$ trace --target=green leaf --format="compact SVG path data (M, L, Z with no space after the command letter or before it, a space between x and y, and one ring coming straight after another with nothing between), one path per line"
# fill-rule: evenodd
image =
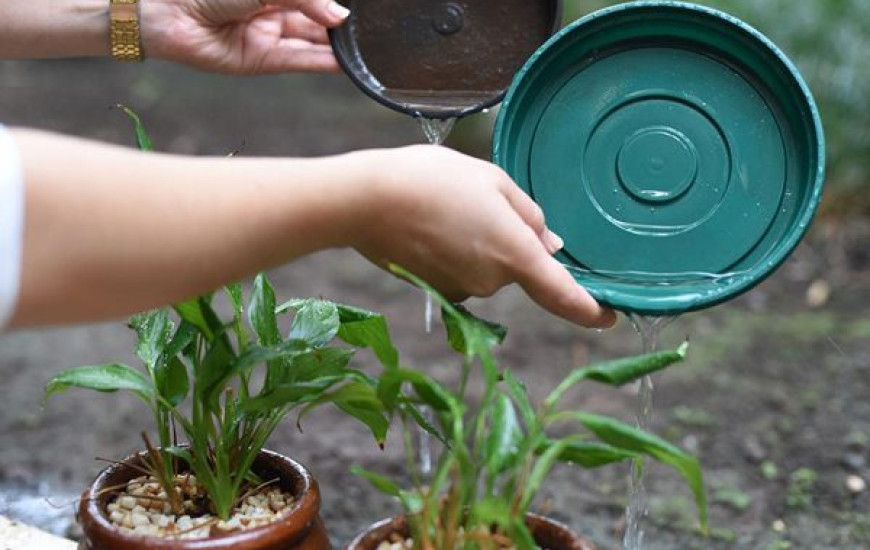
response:
M442 315L448 335L448 342L454 350L462 354L477 353L484 349L490 349L504 341L508 330L502 325L477 317L463 306L458 304L454 304L449 308L442 308Z
M399 498L402 492L401 488L394 482L385 476L368 471L355 465L350 468L351 473L366 480L376 489L383 494L394 497Z
M137 332L138 340L136 351L137 355L149 369L156 369L173 327L168 315L168 311L162 308L134 315L130 319L130 326Z
M487 497L472 503L470 507L470 516L472 525L486 525L484 526L496 525L505 531L509 526L513 515L511 509L510 503L507 499Z
M197 375L197 387L206 400L210 402L222 391L226 383L234 377L245 373L256 365L290 358L309 349L307 343L301 340L288 340L274 346L266 347L251 345L238 358L223 338L214 343L207 353L203 361L202 373Z
M189 380L186 366L177 356L170 357L155 370L155 381L158 393L169 403L174 407L179 405L187 396L189 389Z
M409 415L419 427L440 441L445 447L449 447L450 443L442 431L426 418L426 415L422 414L418 408L412 404L403 400L399 405L402 411Z
M164 351L164 360L177 356L185 350L193 341L197 333L197 328L185 321L182 321Z
M141 373L126 365L118 364L106 364L108 365L78 367L64 371L50 379L46 386L45 393L46 399L71 387L75 387L94 390L102 392L114 392L120 390L129 390L135 392L148 402L153 396L153 389L150 382Z
M171 446L161 450L170 455L183 460L188 464L192 464L193 457L191 452L189 448L185 447L177 446Z
M557 457L559 461L578 465L584 468L594 468L641 457L639 453L596 442L578 442L570 442ZM535 450L538 454L542 454L554 444L553 440L549 440Z
M385 417L384 408L376 393L375 389L372 384L361 381L353 381L330 393L324 394L311 402L300 412L297 423L301 425L302 419L313 409L324 404L331 403L346 413L352 416L364 424L369 428L379 445L384 444L389 426L389 420Z
M537 414L528 396L528 392L525 384L514 376L509 370L505 370L502 374L503 382L513 402L526 426L529 430L539 422Z
M138 147L143 151L153 151L154 147L152 142L144 127L139 116L131 109L119 103L116 107L124 112L132 119Z
M419 492L402 490L398 497L407 514L412 515L416 515L423 511L424 507L424 500L422 496Z
M327 347L316 349L307 349L300 354L287 357L284 361L277 362L271 374L273 382L269 387L279 386L283 384L294 383L315 379L323 376L339 374L346 368L355 353L352 349Z
M346 379L346 375L329 375L303 382L280 385L254 398L247 400L243 406L243 411L247 413L254 413L267 412L281 409L285 407L292 407L302 403L306 403L314 400L335 384Z
M554 407L563 394L572 387L584 379L588 379L614 386L620 386L656 372L684 359L688 348L687 341L678 349L616 360L580 369L574 371L554 390L549 395L544 402L545 407L550 408Z
M503 341L507 331L502 326L476 317L469 312L464 307L451 303L426 282L397 265L391 263L390 268L393 273L407 280L427 293L441 307L443 319L448 332L448 341L455 350L468 356L488 354L490 349Z
M516 456L519 442L523 435L519 423L515 409L508 395L499 394L496 398L491 412L489 432L485 442L485 451L484 455L487 469L492 476L497 475L516 462Z
M339 331L340 323L338 308L334 303L324 300L308 299L297 310L291 328L289 337L308 341L311 346L316 348L324 346L332 340Z
M388 326L385 317L379 314L345 305L337 304L339 318L341 323L337 335L340 339L349 344L358 347L371 349L386 368L398 368L398 352L392 343Z
M379 405L373 402L337 401L335 404L338 408L347 414L355 418L369 429L378 445L383 448L390 426L390 422Z
M275 310L275 296L274 291L265 274L261 273L255 277L248 312L249 321L258 337L258 341L261 346L271 346L281 342L281 336L277 326Z
M524 515L541 484L549 474L552 468L568 445L579 440L575 437L571 437L553 442L538 458L522 490L522 496L519 507L521 514Z
M208 296L200 296L172 305L176 312L183 320L197 328L202 335L210 342L219 336L225 337L223 325L217 315L212 308L210 302L212 297Z
M452 404L458 405L455 398L451 396L450 392L435 380L423 373L406 369L398 369L385 371L380 377L378 382L377 395L388 411L394 409L403 383L407 382L411 384L421 401L436 411L445 411L450 410Z
M531 532L526 524L524 516L515 516L512 519L509 531L509 537L514 544L516 550L537 550L538 546Z
M703 530L707 530L707 504L702 471L697 459L658 437L609 417L579 412L567 412L558 414L559 419L572 419L582 424L604 442L615 447L632 452L645 454L672 467L686 480L694 495L698 507L701 526Z
M229 298L235 314L240 316L243 311L243 291L241 283L232 283L225 286L225 290Z

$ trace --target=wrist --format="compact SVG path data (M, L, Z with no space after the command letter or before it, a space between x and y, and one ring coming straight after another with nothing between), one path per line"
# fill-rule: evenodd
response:
M341 221L336 233L337 247L360 248L383 221L383 217L390 212L391 198L388 185L390 161L388 158L389 150L379 150L373 149L353 152L332 158L341 180L339 193L341 198L336 204L337 210L336 215Z
M109 0L78 0L70 2L34 2L30 0L3 0L0 4L0 57L13 58L43 58L108 56L110 52L110 41L108 32Z
M148 58L168 59L163 47L167 42L167 34L171 33L175 14L172 8L172 2L168 3L161 0L139 0L140 39L142 50Z

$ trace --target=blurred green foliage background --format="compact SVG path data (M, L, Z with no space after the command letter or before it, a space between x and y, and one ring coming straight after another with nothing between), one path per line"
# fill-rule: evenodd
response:
M732 13L770 37L796 64L808 82L819 105L826 132L828 159L827 187L821 215L830 218L870 214L870 0L698 0L697 3ZM595 10L623 2L611 0L565 0L564 20L566 24ZM456 136L457 146L468 149L477 154L488 154L468 142L486 135L483 130L469 133L477 136Z

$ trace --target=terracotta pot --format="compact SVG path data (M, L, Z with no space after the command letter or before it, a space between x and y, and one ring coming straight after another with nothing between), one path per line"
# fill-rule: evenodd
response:
M252 470L265 479L280 478L282 488L294 495L296 501L291 512L281 521L239 532L204 539L186 540L174 540L136 536L120 532L107 518L106 509L111 495L105 492L106 488L120 485L142 474L138 471L124 465L113 465L103 470L92 484L83 494L79 509L79 518L83 531L83 537L79 545L79 550L219 550L232 548L236 550L330 550L330 544L319 513L321 499L317 482L301 464L279 454L263 450L254 462ZM124 462L134 461L138 455L133 455Z
M592 543L576 534L566 526L551 519L533 514L527 514L526 523L539 547L548 550L597 550ZM410 537L410 529L405 516L400 516L384 520L374 524L348 544L346 550L376 550L381 542L387 540L393 534L398 534L403 537Z

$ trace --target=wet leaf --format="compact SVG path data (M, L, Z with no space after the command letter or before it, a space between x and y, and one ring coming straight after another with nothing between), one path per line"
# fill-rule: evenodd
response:
M341 325L338 331L337 336L348 344L363 348L370 348L375 354L383 365L389 368L398 368L398 352L392 342L385 316L368 311L343 305L337 305Z
M560 419L571 420L581 423L605 443L627 451L646 454L659 461L672 467L683 477L690 487L695 497L702 529L707 530L707 503L702 471L697 459L658 437L609 417L579 412L566 412L558 415Z
M143 151L153 151L154 147L152 141L147 133L143 124L138 114L131 109L121 104L115 106L130 117L134 124L134 131L139 149Z
M306 340L310 346L315 348L325 346L335 337L339 330L340 320L336 304L323 300L310 299L305 301L297 310L291 328L289 338Z
M184 363L177 356L170 357L155 370L155 381L158 393L170 404L174 407L179 405L187 396L189 389L189 381L187 369Z
M219 318L210 305L211 300L211 296L202 296L184 301L172 306L181 319L197 328L202 335L210 342L224 333L224 328Z
M377 442L382 445L385 441L390 422L386 417L384 407L377 395L373 384L361 381L355 381L345 385L334 391L322 395L312 401L303 408L297 420L297 424L301 424L304 417L313 409L325 404L332 403L340 409L360 421L369 428Z
M64 371L51 378L46 386L45 393L46 399L73 387L88 389L103 392L113 392L121 390L129 390L135 392L147 401L153 396L153 388L148 380L138 371L126 365L120 364L106 364L108 365L78 367Z
M332 386L346 379L346 375L329 375L307 381L280 385L252 399L247 400L243 406L243 411L247 413L256 413L267 412L287 407L288 408L312 401L319 397Z
M578 442L567 444L558 456L559 461L578 465L584 468L594 468L641 457L639 453L596 442ZM539 446L536 452L543 453L555 443L549 439L544 445Z
M281 336L277 327L276 314L276 303L274 291L266 276L260 273L255 278L249 304L248 315L249 321L258 337L258 341L261 346L272 346L281 341Z
M502 374L503 382L513 402L525 424L527 429L529 429L538 423L537 414L529 399L527 389L524 383L514 376L509 370L505 370Z
M487 469L492 476L497 475L517 462L518 443L523 436L514 406L509 397L505 395L499 395L494 402L490 417L489 435L486 439L484 455Z
M564 393L581 381L587 379L613 386L620 386L656 372L684 359L688 348L688 343L684 343L681 347L675 350L661 352L616 360L589 367L578 369L571 373L545 400L545 407L553 408Z
M554 441L540 454L522 490L522 498L519 506L520 510L524 515L540 486L549 474L553 466L559 461L559 457L563 452L577 438L565 438L565 439Z
M130 324L138 336L138 343L136 349L137 356L152 370L157 367L162 353L167 344L173 327L166 309L158 309L138 314L131 317Z

